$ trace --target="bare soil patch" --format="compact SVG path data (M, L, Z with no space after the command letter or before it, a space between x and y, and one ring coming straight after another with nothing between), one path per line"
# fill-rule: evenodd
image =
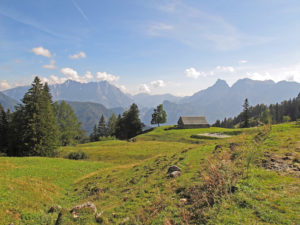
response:
M203 134L198 134L198 136L212 137L215 138L228 138L232 136L220 133L201 133Z

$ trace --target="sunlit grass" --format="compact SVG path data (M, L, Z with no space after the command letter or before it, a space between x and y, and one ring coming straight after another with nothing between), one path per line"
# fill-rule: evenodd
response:
M292 123L273 126L271 131L266 135L259 146L253 146L254 137L264 128L236 129L212 128L179 130L168 127L159 127L148 133L138 136L135 142L120 141L116 140L96 142L60 148L58 158L40 158L36 157L24 158L0 158L0 224L54 224L58 214L47 212L51 205L61 205L64 209L68 209L77 204L90 201L96 205L99 211L103 211L103 224L118 224L128 217L132 224L164 224L170 221L174 224L185 224L184 212L189 206L180 204L180 197L177 193L178 189L191 187L202 182L199 175L209 158L215 154L215 149L218 145L218 151L228 151L231 143L237 143L245 157L254 149L259 150L249 169L249 176L244 175L237 185L237 191L228 198L221 201L209 210L210 217L209 224L297 224L300 218L299 179L291 174L265 170L259 165L265 151L280 157L284 157L286 153L292 153L295 158L299 157L300 139L300 127ZM83 215L78 219L73 219L68 211L63 218L62 224L96 224L94 217L88 213ZM190 136L202 133L224 133L232 136L228 138L208 140L204 139L198 140ZM178 165L182 170L181 176L175 179L170 179L167 174L169 165ZM73 160L65 159L69 152L82 151L89 157L85 160Z

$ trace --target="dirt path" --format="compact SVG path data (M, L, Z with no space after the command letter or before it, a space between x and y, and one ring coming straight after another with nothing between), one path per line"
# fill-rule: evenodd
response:
M210 137L219 138L228 138L232 136L220 133L203 133L201 134L197 134L200 136Z

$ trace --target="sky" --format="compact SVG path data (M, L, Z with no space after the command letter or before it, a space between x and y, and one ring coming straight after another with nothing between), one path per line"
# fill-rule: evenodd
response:
M191 95L214 84L217 79L225 79L230 86L239 79L248 78L259 80L273 80L277 82L283 80L300 82L300 0L220 0L216 1L198 0L53 0L0 0L0 91L18 86L30 84L35 76L39 76L44 82L52 84L64 82L69 79L84 83L105 80L118 87L124 92L132 94L142 93L157 94L169 93L180 96Z

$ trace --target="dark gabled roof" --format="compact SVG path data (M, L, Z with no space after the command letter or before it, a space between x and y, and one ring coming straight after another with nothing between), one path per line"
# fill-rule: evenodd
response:
M181 116L179 120L181 119L183 124L186 125L193 125L208 124L208 122L207 122L205 117L203 116Z

